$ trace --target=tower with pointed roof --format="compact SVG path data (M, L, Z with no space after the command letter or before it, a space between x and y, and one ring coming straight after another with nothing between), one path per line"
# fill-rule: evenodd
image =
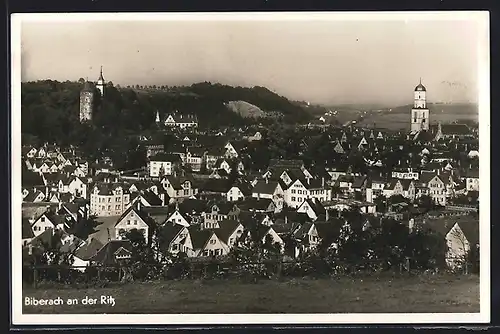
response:
M423 130L425 131L429 130L430 122L429 114L429 110L426 103L426 89L423 85L421 79L419 83L416 87L414 91L414 103L413 107L411 111L411 132L418 132Z
M104 96L104 91L105 81L103 77L103 74L102 67L101 65L100 75L96 83L96 87L100 92L101 96Z
M80 112L79 114L80 122L87 122L92 120L93 107L93 103L94 93L91 84L86 80L83 88L80 94Z

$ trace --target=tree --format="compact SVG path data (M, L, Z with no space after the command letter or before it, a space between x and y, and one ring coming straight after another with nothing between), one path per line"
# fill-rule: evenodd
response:
M143 280L152 279L161 275L161 267L158 262L158 258L151 247L147 243L147 237L140 231L136 229L133 229L125 233L124 238L125 239L130 241L132 248L132 257L128 262L134 279L139 279ZM151 233L154 234L155 230Z

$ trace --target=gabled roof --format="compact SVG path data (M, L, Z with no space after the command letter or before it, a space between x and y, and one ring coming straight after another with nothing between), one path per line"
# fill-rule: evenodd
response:
M217 235L220 239L226 243L228 243L229 238L234 232L238 227L240 224L242 225L239 221L231 219L225 219L227 220L220 221L219 224L219 228L218 228L214 230Z
M147 191L143 193L142 196L151 206L158 206L162 205L162 201L154 192L150 191Z
M159 228L159 236L164 243L160 245L162 248L166 250L172 241L178 236L181 231L185 229L185 227L181 225L177 224L166 224Z
M259 180L256 184L252 190L253 193L264 194L273 195L278 185L278 181L269 181Z
M90 258L90 260L98 262L105 265L113 265L117 263L115 256L118 251L124 249L132 253L132 246L129 240L111 240L99 250L94 256Z
M22 239L30 239L34 237L34 235L29 218L22 218Z
M22 186L26 188L39 187L45 186L45 184L41 175L41 174L25 169L24 168L21 174L22 174Z
M254 197L248 197L250 198L246 198L243 202L239 203L238 202L238 207L243 210L251 211L252 210L257 210L261 211L268 210L272 203L274 202L270 199L264 198L259 199Z
M214 192L221 193L226 193L230 190L232 186L228 179L207 179L200 187L200 191Z
M126 210L122 214L118 219L115 224L115 226L119 223L132 211L138 216L150 227L154 227L156 224L155 220L149 216L147 212L141 207L142 208L138 211L135 205L134 205L132 206L131 206Z
M90 242L88 242L83 246L78 249L77 250L75 254L78 258L85 261L89 260L94 256L95 256L100 249L105 245L98 240L94 238L90 238Z
M441 127L441 131L443 135L463 135L470 134L471 132L470 128L465 124L442 124Z
M202 249L205 247L209 240L215 232L212 230L199 230L196 228L188 228L191 238L193 249L196 250Z

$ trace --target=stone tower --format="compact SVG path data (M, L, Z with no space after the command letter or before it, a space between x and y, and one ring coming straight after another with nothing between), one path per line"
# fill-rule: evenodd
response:
M85 122L90 121L92 120L93 104L94 93L92 88L89 82L87 81L86 81L82 90L80 93L80 122Z
M414 93L414 104L411 113L411 132L416 132L424 130L429 130L430 123L429 114L429 110L426 104L426 88L422 84L421 79L420 82L416 87Z

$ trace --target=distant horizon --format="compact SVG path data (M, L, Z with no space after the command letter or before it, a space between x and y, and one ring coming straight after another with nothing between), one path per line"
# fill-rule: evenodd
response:
M265 88L274 93L287 99L292 102L301 102L305 103L309 102L312 106L316 105L324 107L358 106L368 106L382 108L393 108L405 106L414 104L412 100L406 103L399 104L397 103L384 103L370 102L358 103L354 102L348 103L320 103L308 100L299 100L291 98L277 91L273 90L266 86L252 85L245 86L241 85L232 85L214 81L201 81L197 82L194 82L181 85L164 85L170 88L175 87L188 87L192 85L208 82L212 84L218 84L233 87L239 87L248 88L261 87ZM22 83L27 83L41 81L54 81L63 83L66 82L71 82L76 83L82 79L90 83L94 83L98 80L92 80L81 77L77 79L71 79L59 80L50 78L31 80L23 80ZM427 104L453 104L458 105L463 104L478 105L478 102L470 101L428 101ZM134 89L136 85L145 86L162 86L162 84L122 84L118 82L114 82L113 80L107 80L103 74L106 83L112 82L113 86L119 86L122 88L126 88L129 86Z
M368 104L399 105L413 102L413 90L421 79L428 92L428 101L479 102L479 51L483 46L485 32L481 30L480 17L472 13L398 13L275 13L183 14L166 13L153 16L137 14L71 14L60 16L21 14L21 77L24 82L45 78L60 80L69 77L97 79L102 65L104 78L122 86L133 85L153 85L184 86L194 82L217 82L231 86L251 87L262 86L292 100L308 101L315 104Z

